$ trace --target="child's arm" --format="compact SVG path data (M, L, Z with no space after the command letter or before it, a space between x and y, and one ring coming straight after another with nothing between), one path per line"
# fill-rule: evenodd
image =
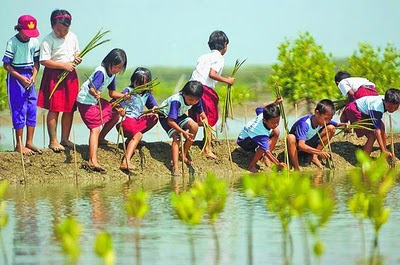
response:
M44 66L48 68L55 69L60 69L70 71L70 72L74 70L74 63L72 62L61 62L50 60L44 60L39 62Z
M117 99L123 97L124 97L125 100L127 100L131 98L130 94L128 92L124 93L119 92L115 90L109 90L109 96L113 99Z
M31 82L29 78L23 76L16 71L11 65L12 64L4 63L3 62L3 66L6 71L19 80L24 87L25 87L29 86Z
M212 69L210 69L209 76L210 78L219 82L221 82L225 83L229 85L233 85L235 81L235 78L233 77L224 77L218 74L219 73Z
M286 164L282 162L281 162L272 154L270 150L265 150L265 152L264 152L268 159L273 163L279 167L282 168L286 167Z
M329 158L330 156L331 155L327 152L320 150L317 149L310 146L305 143L305 140L299 140L298 143L299 150L303 151L304 152L312 154L317 155L325 159Z
M392 153L390 152L386 149L386 145L384 139L386 139L386 134L384 130L379 129L375 129L375 132L376 138L382 153L387 157L392 157Z
M267 102L262 104L261 107L264 108L272 104L279 105L283 100L283 98L282 97L278 97L275 101Z

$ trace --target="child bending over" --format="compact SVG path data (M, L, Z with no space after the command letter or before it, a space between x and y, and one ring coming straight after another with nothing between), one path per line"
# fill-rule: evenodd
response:
M385 112L392 113L398 110L400 102L400 89L391 88L386 91L384 96L381 95L377 96L366 96L356 100L350 104L345 110L346 118L352 123L365 119L371 119L373 131L365 129L356 129L355 131L358 137L367 136L367 141L364 147L364 151L368 154L372 153L372 148L376 139L378 142L381 152L388 157L392 157L392 153L386 149L386 141L385 126L382 120L383 114ZM344 120L345 123L347 120Z
M302 117L294 123L287 137L288 153L292 164L295 170L299 170L299 161L298 156L304 156L308 154L311 155L311 162L321 169L324 167L318 157L319 156L325 159L330 158L330 154L322 150L328 141L328 136L330 140L333 136L336 128L335 127L343 124L339 124L333 121L332 118L335 112L335 108L333 102L327 98L317 103L314 114Z
M259 160L261 160L269 167L273 163L280 168L286 167L286 164L281 162L271 153L276 145L280 132L278 128L280 120L280 110L278 104L282 101L279 97L275 102L269 103L264 103L263 105L256 108L256 113L257 117L247 123L239 135L237 142L240 147L248 151L255 151L254 156L249 165L248 170L253 173L258 172L256 165Z
M191 109L198 113L200 118L204 122L208 122L201 103L201 97L203 93L203 87L201 83L197 81L188 81L179 93L173 95L164 101L161 105L162 111L166 114L160 116L160 122L162 126L167 133L169 137L172 137L171 155L172 157L172 168L171 173L175 176L179 174L179 169L178 162L181 158L187 165L191 165L193 162L188 159L187 154L189 149L193 143L198 130L198 124L184 113ZM186 140L183 149L183 153L179 154L180 132Z

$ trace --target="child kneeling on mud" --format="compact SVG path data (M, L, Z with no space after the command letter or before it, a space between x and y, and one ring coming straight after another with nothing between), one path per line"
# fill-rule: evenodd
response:
M322 150L328 141L328 136L330 140L335 132L336 127L340 125L346 125L341 123L337 123L331 119L335 112L335 108L333 102L327 98L317 103L314 114L302 117L294 123L287 137L288 153L292 164L295 170L299 170L299 156L311 155L311 162L321 169L324 167L318 157L319 156L325 159L330 158L330 154Z
M169 137L172 137L171 153L172 159L172 168L171 173L176 177L179 173L179 169L178 162L181 158L187 165L192 166L192 161L187 156L188 151L195 139L198 129L198 124L192 119L185 114L190 109L198 113L202 122L207 122L207 118L202 106L201 99L203 92L203 87L201 83L197 81L188 81L180 92L169 97L161 104L160 108L165 115L160 115L159 120L163 128L167 133ZM183 147L183 153L179 154L180 132L186 140Z
M286 167L285 163L279 161L271 152L274 148L279 137L280 132L278 128L280 120L280 110L278 104L283 100L279 97L275 102L269 103L264 103L263 105L256 108L256 113L257 117L247 123L238 136L237 143L242 149L249 151L255 151L254 156L249 165L248 170L253 173L258 172L256 165L259 160L262 160L267 167L271 166L271 162L280 168Z

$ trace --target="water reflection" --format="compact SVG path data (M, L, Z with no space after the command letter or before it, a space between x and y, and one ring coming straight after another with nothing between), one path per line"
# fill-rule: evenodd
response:
M225 209L216 225L220 246L220 258L216 259L217 254L211 229L207 223L203 223L192 229L191 233L196 257L192 257L188 240L187 227L176 218L170 203L170 192L180 193L188 190L194 180L187 176L179 178L153 177L134 179L125 183L82 184L78 187L72 184L62 183L58 185L15 185L10 187L7 196L7 210L10 220L3 232L10 264L61 264L66 263L53 233L53 226L67 216L72 215L85 227L81 238L82 254L78 264L98 264L102 261L94 255L93 246L96 234L102 229L111 233L118 264L280 264L284 262L281 248L282 240L280 222L266 210L263 199L248 200L241 190L240 178L229 179L229 195ZM321 239L326 243L326 251L319 264L359 264L362 250L358 221L347 211L347 201L353 193L347 175L340 172L317 171L312 178L314 186L326 186L336 198L335 213L325 229L321 230ZM400 242L399 205L398 195L400 191L398 185L390 193L386 204L392 208L389 221L382 229L380 237L380 248L383 264L395 264L400 260L398 248ZM140 188L151 192L149 199L151 209L141 224L139 234L135 221L127 217L124 206L128 193ZM294 247L293 264L303 264L303 228L296 219L291 226ZM369 223L365 223L366 249L370 249L373 236L373 231ZM253 208L251 235L248 230L250 208ZM315 260L310 261L315 264Z

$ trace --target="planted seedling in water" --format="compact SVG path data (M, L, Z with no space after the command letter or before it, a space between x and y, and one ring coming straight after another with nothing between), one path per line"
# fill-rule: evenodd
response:
M68 217L55 227L55 232L58 239L61 245L63 252L69 259L69 264L76 264L78 260L81 253L81 248L79 242L79 238L81 234L82 230L82 226L78 223L74 217Z
M102 231L97 234L96 241L95 240L94 248L96 255L103 259L103 264L105 265L111 265L115 264L115 254L112 242L112 237L108 232Z

